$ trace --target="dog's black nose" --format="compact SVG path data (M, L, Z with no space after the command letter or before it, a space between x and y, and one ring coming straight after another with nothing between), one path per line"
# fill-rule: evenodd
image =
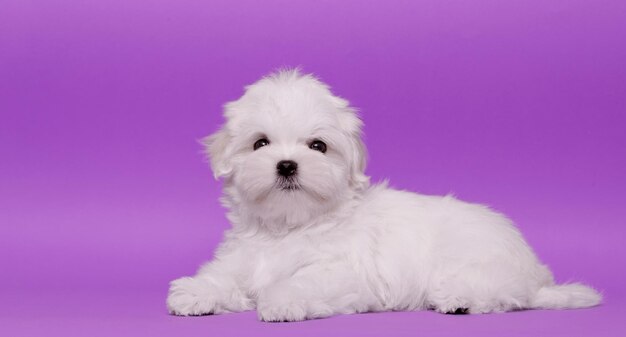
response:
M286 177L291 176L295 174L297 169L297 163L291 160L283 160L279 162L278 161L277 167L278 173L282 176Z

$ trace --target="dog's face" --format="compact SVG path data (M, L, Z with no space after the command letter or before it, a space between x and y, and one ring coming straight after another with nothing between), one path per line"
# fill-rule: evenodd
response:
M215 176L225 178L226 190L236 202L245 203L253 214L264 221L283 222L292 226L307 221L336 205L352 191L366 188L369 180L363 173L365 165L365 150L361 140L361 122L346 101L333 95L326 85L309 75L302 75L294 70L277 72L247 87L244 95L236 101L226 104L224 114L227 121L222 129L205 140Z

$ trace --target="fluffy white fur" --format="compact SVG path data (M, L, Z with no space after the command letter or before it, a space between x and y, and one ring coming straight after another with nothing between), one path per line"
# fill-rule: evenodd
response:
M361 122L347 101L332 94L329 88L311 75L302 75L296 70L285 70L272 74L247 87L242 98L224 105L226 122L222 129L205 140L215 177L224 179L225 193L223 203L229 210L228 217L232 224L213 260L207 263L192 277L183 277L172 282L167 300L169 312L178 315L218 314L256 309L262 321L295 321L341 314L375 311L432 309L442 313L455 312L484 313L536 308L549 309L590 307L600 303L602 295L588 287L577 283L556 285L548 268L541 263L510 220L484 206L460 201L451 196L428 196L390 189L384 183L372 186L365 174L365 149L361 140ZM297 161L298 169L291 189L282 189L276 166L280 160ZM323 140L328 148L326 153L309 149L312 140ZM271 143L254 151L253 143L264 137Z

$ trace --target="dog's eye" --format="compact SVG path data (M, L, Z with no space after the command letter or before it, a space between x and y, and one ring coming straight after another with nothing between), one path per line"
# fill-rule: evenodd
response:
M315 140L309 144L309 148L320 152L324 154L327 150L327 145L323 142L319 140Z
M254 143L253 148L255 150L256 150L262 147L270 144L269 140L265 138L261 138Z

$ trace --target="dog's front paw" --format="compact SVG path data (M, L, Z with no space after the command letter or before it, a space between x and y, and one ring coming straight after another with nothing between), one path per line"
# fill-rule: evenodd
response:
M260 303L257 308L258 318L263 321L270 322L280 322L301 321L307 319L307 312L305 306L294 303Z
M193 316L217 313L216 302L211 293L210 284L204 280L191 277L183 277L171 282L167 299L167 306L170 313L183 316Z

